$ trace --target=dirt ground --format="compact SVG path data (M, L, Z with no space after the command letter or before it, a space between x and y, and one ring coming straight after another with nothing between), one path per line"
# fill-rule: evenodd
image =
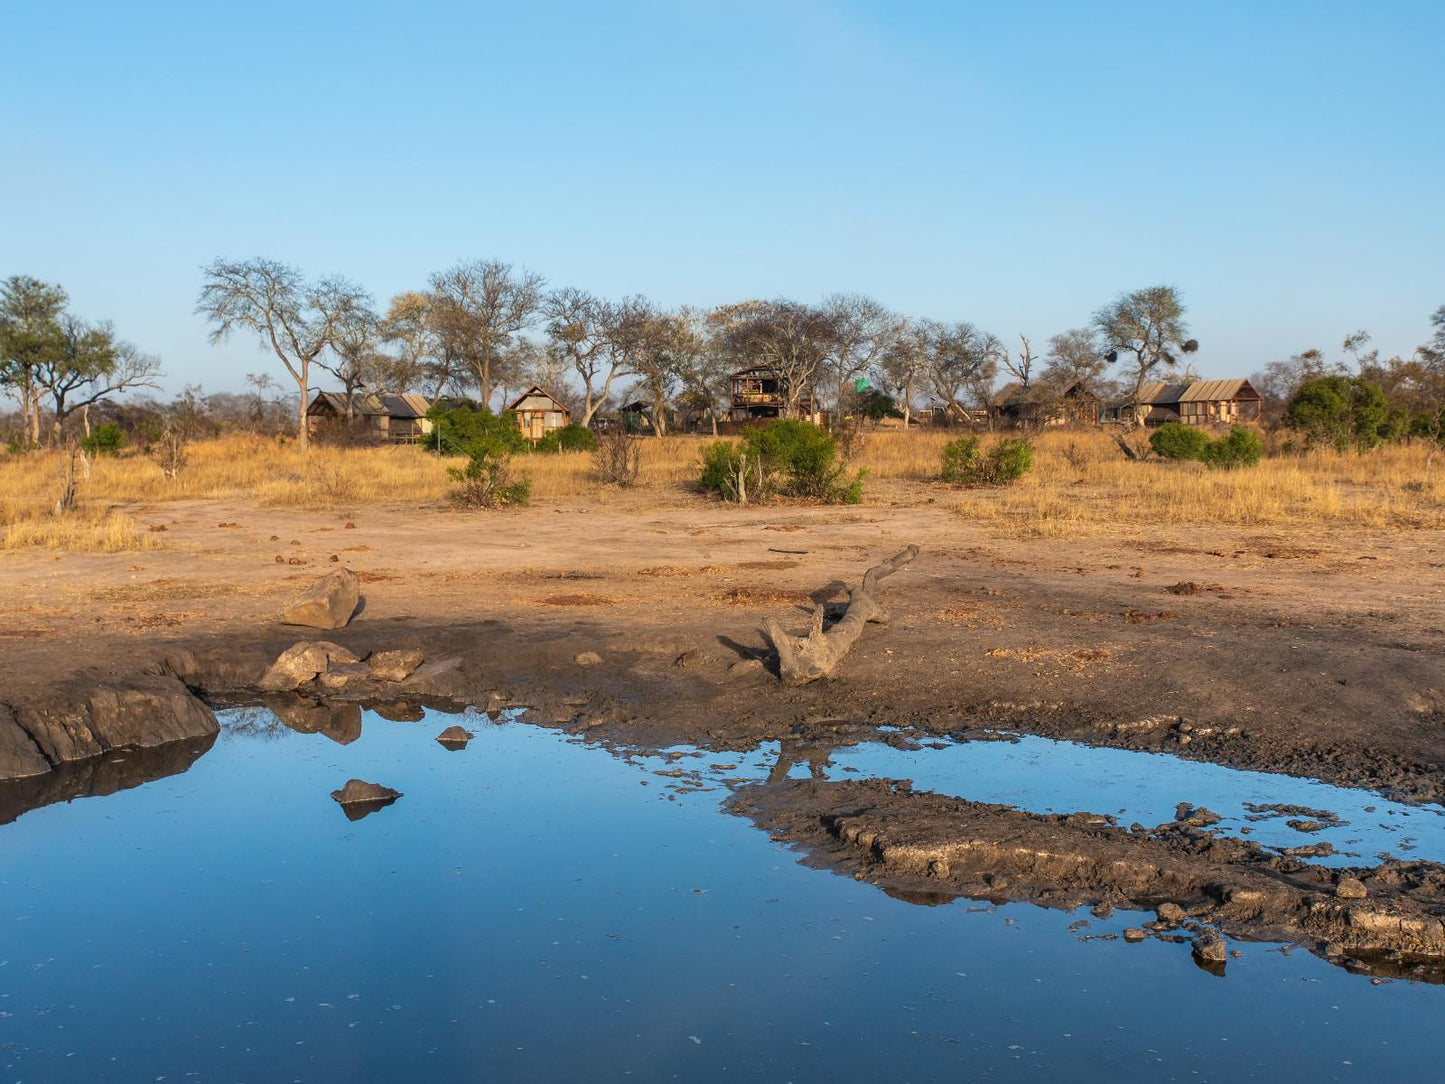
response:
M1407 801L1445 799L1445 540L1438 531L1291 533L1243 529L1177 529L1070 540L1012 539L970 522L925 490L898 486L890 507L730 507L696 501L650 506L650 495L493 513L401 506L308 512L211 501L132 507L164 547L119 555L5 554L0 562L4 678L0 701L15 701L145 669L180 647L258 667L307 633L277 623L280 607L327 569L349 566L363 579L364 610L333 639L352 647L417 646L466 658L475 695L490 687L560 723L583 714L602 734L648 741L744 742L838 725L908 724L941 733L1001 725L1045 735L1138 748L1376 788ZM769 674L732 664L770 656L761 623L771 615L803 632L814 602L841 601L866 568L911 542L923 548L919 558L882 587L892 623L869 628L837 679L790 691ZM602 664L583 668L572 660L583 650L600 653Z

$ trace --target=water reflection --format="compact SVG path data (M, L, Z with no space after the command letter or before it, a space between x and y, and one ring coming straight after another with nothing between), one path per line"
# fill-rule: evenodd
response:
M106 796L185 772L214 745L217 735L206 735L153 748L120 750L82 761L62 763L44 775L18 780L0 781L0 824L9 824L25 813L54 803L71 801L78 798Z

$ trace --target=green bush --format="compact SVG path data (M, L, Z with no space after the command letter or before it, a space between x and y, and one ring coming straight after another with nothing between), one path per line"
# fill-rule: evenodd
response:
M533 451L551 453L578 451L595 451L598 446L598 437L591 429L577 424L570 425L550 431L534 446Z
M1163 458L1175 460L1203 460L1211 442L1209 437L1204 431L1192 426L1176 422L1167 422L1155 429L1148 440L1155 454Z
M453 503L464 508L494 508L528 504L532 484L529 479L512 480L510 473L510 454L481 451L470 457L465 468L448 468L449 477L460 484L452 494Z
M1285 425L1303 433L1310 444L1329 444L1342 452L1352 446L1361 453L1399 436L1403 419L1391 412L1383 392L1378 386L1362 377L1335 375L1304 381L1290 403L1285 414Z
M91 455L117 455L128 442L128 437L117 422L109 422L94 427L91 431L80 443L82 450Z
M846 466L836 462L838 455L836 441L818 426L796 420L778 420L748 432L740 443L718 441L704 448L700 486L727 499L743 503L763 499L774 494L837 503L861 503L864 469L850 476Z
M1014 483L1033 468L1033 448L1026 439L1002 438L986 452L981 448L979 437L968 435L947 443L942 450L941 479L947 483L969 485L1006 485Z
M530 443L522 434L511 411L496 415L485 407L478 409L465 405L450 407L438 404L429 410L427 416L433 423L432 431L423 438L423 445L444 454L474 457L479 455L502 456L530 450Z
M1258 465L1263 455L1263 441L1257 432L1238 426L1233 426L1228 436L1212 441L1207 441L1201 460L1209 466L1218 469L1232 469Z

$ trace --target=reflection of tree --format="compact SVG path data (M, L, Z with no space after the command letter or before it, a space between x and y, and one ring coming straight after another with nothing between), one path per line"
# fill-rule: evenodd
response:
M290 732L273 711L261 705L249 705L228 710L219 716L221 735L228 739L237 737L249 739L276 740Z

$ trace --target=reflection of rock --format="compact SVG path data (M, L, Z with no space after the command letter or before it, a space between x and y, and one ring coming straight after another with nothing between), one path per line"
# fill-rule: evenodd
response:
M350 621L360 600L360 580L350 569L338 569L328 574L311 587L298 599L286 608L282 616L283 623L329 630L345 627Z
M23 779L0 782L0 824L9 823L27 811L51 804L85 797L109 795L169 776L181 774L212 747L216 739L215 733L148 748L135 748L117 751L80 761L61 764L41 775Z
M368 660L371 675L377 680L389 682L401 682L410 677L421 665L426 657L420 650L394 650L374 653Z
M390 721L403 722L420 722L426 717L426 709L419 704L409 701L395 701L368 705L379 716Z
M1128 830L1097 814L1046 815L908 790L889 780L828 781L775 778L739 791L730 806L773 836L801 846L812 862L867 881L902 899L918 891L931 903L939 894L989 900L1008 899L1067 909L1101 903L1132 910L1156 909L1160 932L1203 921L1231 936L1291 941L1317 951L1326 943L1338 945L1336 961L1350 968L1445 982L1445 866L1436 863L1387 861L1375 866L1338 870L1275 854L1250 841L1219 836L1181 822ZM1225 962L1210 930L1193 952L1200 965L1217 972Z
M456 724L448 727L439 734L436 739L442 745L453 750L459 750L465 748L468 742L474 737L473 733Z
M25 777L46 774L53 765L95 757L113 749L153 747L180 740L215 735L219 728L213 712L176 678L165 675L148 675L130 680L109 682L71 696L29 701L14 709L0 708L0 777Z
M266 698L266 705L284 725L296 732L307 734L321 734L342 745L350 744L360 737L362 730L362 712L359 704L353 703L313 700L305 697L276 695Z
M351 779L340 789L331 792L331 797L341 805L348 819L355 821L391 804L403 795L400 792L388 787L358 779Z

